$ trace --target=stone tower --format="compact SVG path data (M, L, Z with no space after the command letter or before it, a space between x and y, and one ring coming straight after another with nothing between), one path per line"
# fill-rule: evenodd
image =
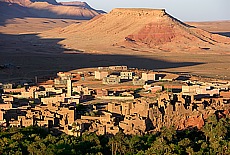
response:
M67 81L67 97L71 97L72 95L72 82L70 78L68 78Z

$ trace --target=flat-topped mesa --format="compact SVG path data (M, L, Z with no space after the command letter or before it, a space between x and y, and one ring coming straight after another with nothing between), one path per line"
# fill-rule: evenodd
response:
M116 8L112 10L109 14L118 16L122 15L126 15L141 16L152 16L161 17L167 14L165 11L165 9L155 9L139 8Z
M122 49L122 52L128 50L136 51L140 52L144 51L148 51L179 52L177 51L186 52L194 51L194 49L203 51L203 47L207 52L206 48L212 52L212 49L216 49L220 47L230 47L224 44L229 44L230 38L212 34L188 25L180 21L169 14L163 9L150 9L122 8L112 9L110 13L98 16L91 20L80 24L75 24L58 31L59 37L68 38L62 41L62 42L66 47L74 49L80 49L83 51L91 51L94 53L109 50L110 48L118 50Z

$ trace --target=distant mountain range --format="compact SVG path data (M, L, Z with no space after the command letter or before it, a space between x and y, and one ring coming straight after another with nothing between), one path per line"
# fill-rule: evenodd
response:
M59 3L55 1L57 0L0 0L0 22L4 22L8 19L17 18L31 17L40 18L59 18L70 19L87 20L92 18L100 14L105 13L104 11L94 9L84 2L67 2Z

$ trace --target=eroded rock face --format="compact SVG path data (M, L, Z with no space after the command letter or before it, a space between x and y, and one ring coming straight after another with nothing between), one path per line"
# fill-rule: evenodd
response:
M166 13L164 9L149 9L133 8L115 8L117 9L113 9L109 14L113 16L126 16L135 17L133 16L141 18L148 17L160 18L164 16Z
M153 47L154 45L163 44L167 42L171 42L173 38L175 38L176 35L174 29L174 24L166 22L164 17L168 15L167 14L164 9L114 9L110 14L114 16L125 16L129 17L144 18L152 18L152 22L145 25L137 32L134 33L129 35L125 38L127 42L128 41L131 41L137 43L145 44L149 46L149 47Z
M126 37L126 42L127 42L143 46L147 46L151 48L153 48L156 46L165 44L170 46L174 46L178 44L183 48L187 46L195 46L199 45L203 46L215 45L219 43L228 44L230 43L230 39L229 38L214 34L212 34L206 31L193 27L182 22L173 17L162 10L163 11L156 11L152 13L147 14L148 13L144 13L143 18L148 18L146 17L150 14L152 15L152 22L147 24L138 31L131 34ZM129 41L131 40L132 42Z
M192 127L198 127L196 128L201 129L202 128L204 124L204 120L202 115L198 115L200 116L194 116L190 118L189 117L186 121L185 119L185 128Z
M138 33L127 36L127 38L128 38L136 42L139 42L148 45L149 47L153 47L153 46L162 44L173 41L171 40L176 37L176 34L173 27L175 26L172 24L167 24L154 22L147 25L138 32Z
M219 52L219 48L227 49L230 45L230 38L218 35L215 35L208 32L183 23L170 15L163 9L120 9L113 9L110 13L99 16L87 22L70 26L63 29L58 32L62 38L67 38L62 43L66 45L69 48L81 49L85 51L103 51L110 47L125 48L130 49L134 48L142 50L143 49L156 49L165 51L176 52L180 51L184 52L208 50L211 51L217 48ZM91 44L92 50L87 45ZM98 46L98 50L94 48Z
M218 119L225 118L228 116L230 116L230 109L225 110L215 111L206 112L202 114L198 115L190 116L190 118L186 119L185 118L181 120L178 124L178 129L182 130L188 128L192 128L197 127L197 129L201 129L204 125L205 124L205 120L211 115L216 115Z

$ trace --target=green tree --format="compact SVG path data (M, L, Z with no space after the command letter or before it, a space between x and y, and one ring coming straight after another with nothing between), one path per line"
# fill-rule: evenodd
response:
M114 137L110 138L108 143L111 148L112 154L112 155L121 154L126 154L127 150L127 137L125 137L125 134L121 131L119 131Z

